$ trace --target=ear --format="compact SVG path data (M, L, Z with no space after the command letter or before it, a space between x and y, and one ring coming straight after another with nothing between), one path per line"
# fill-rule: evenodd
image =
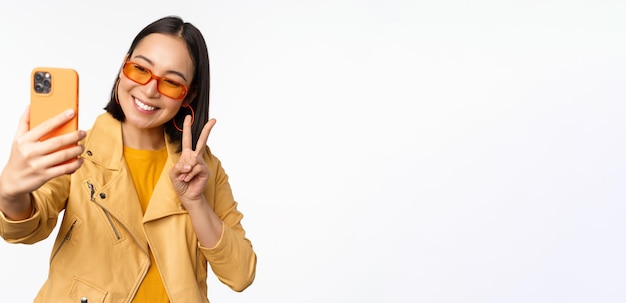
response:
M183 101L183 105L190 104L195 98L197 94L196 90L195 89L191 89L187 94L185 97L185 98Z

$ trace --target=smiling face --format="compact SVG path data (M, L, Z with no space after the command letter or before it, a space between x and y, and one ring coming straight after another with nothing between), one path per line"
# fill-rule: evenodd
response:
M119 73L120 80L118 88L118 95L119 103L126 118L123 124L123 132L147 135L152 134L163 137L163 125L171 120L176 114L182 105L190 98L190 94L183 100L176 100L160 93L157 87L159 82L155 79L151 79L145 86L126 77L123 72ZM164 77L184 85L189 88L194 74L194 65L184 40L175 36L155 33L147 36L140 41L128 60L149 69L153 74L159 77Z

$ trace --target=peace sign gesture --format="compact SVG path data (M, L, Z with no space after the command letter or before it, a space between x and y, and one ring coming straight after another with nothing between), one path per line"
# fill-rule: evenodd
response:
M194 151L192 146L191 123L191 116L185 116L183 127L182 146L179 162L174 165L169 173L169 177L176 192L184 206L188 208L190 203L200 203L203 198L203 192L210 175L209 169L203 158L203 155L211 129L216 123L216 119L210 119L203 128Z

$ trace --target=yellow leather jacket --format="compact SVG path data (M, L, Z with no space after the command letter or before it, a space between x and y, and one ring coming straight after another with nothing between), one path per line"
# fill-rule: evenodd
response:
M34 243L48 237L56 225L58 215L64 210L63 219L51 253L49 276L34 302L80 302L80 298L87 297L89 303L110 302L130 302L150 266L148 248L152 251L171 302L207 302L207 262L220 281L237 291L242 291L251 284L255 277L256 255L240 223L243 216L237 209L226 174L219 161L207 148L204 157L211 173L205 192L206 199L223 222L223 233L219 242L213 249L200 246L186 211L174 191L168 176L169 169L178 161L177 144L167 141L168 158L144 216L143 216L130 174L123 157L121 123L106 113L100 115L84 140L83 166L73 174L59 177L48 182L31 195L36 210L31 218L21 221L9 221L0 211L0 235L10 243Z

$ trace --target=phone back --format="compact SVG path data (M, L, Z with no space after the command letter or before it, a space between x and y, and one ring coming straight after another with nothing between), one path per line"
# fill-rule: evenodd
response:
M68 109L74 109L75 113L73 119L41 138L41 142L49 138L78 130L78 74L75 70L66 68L42 67L34 68L31 74L31 85L30 128L33 128L48 119Z

